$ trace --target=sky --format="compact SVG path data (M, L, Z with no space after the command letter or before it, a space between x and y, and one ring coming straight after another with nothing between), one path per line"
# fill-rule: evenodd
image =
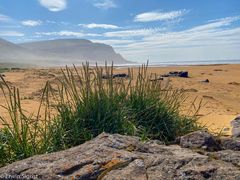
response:
M0 0L0 37L15 43L20 43L34 41L71 38L88 39L94 42L104 43L113 46L115 50L128 60L138 62L144 62L149 59L152 62L198 61L209 60L227 60L240 59L240 0L145 0Z

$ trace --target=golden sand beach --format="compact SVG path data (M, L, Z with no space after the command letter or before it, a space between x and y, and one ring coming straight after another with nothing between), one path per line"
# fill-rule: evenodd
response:
M199 113L199 122L204 125L205 125L212 131L218 132L222 130L225 134L231 134L231 128L230 123L240 112L240 64L236 64L232 65L215 65L193 66L150 67L148 69L149 73L164 74L168 73L170 71L189 71L189 78L172 77L164 78L164 81L169 81L174 88L184 88L189 96L189 103L196 97L203 100L203 104L205 104L201 109ZM15 70L3 73L5 75L4 79L12 85L18 87L20 90L23 105L26 110L31 113L36 113L38 108L39 100L41 94L41 90L46 82L46 81L51 80L62 74L59 68L47 69L25 69ZM116 68L114 73L128 73L127 68ZM0 93L0 104L4 104L4 99L3 94ZM4 115L4 109L0 107L0 113ZM135 74L139 68L133 68ZM201 82L208 79L210 83Z

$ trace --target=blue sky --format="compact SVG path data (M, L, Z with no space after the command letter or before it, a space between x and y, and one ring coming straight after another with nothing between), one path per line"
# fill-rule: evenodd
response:
M0 5L0 37L17 43L40 40L44 40L64 38L75 38L86 39L111 45L128 60L143 62L148 59L153 62L162 61L170 62L173 61L188 61L207 60L230 59L240 59L240 0L203 0L199 1L189 0L1 0Z

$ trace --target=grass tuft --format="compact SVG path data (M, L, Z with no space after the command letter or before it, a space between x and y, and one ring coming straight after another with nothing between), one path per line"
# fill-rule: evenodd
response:
M75 146L93 138L103 132L138 136L144 139L158 139L162 141L169 142L174 141L177 137L202 128L197 122L196 113L189 115L183 115L181 111L184 108L187 97L183 90L174 90L169 86L165 86L159 81L152 81L152 75L148 75L147 64L140 67L135 78L133 70L129 69L128 74L128 78L113 78L113 66L98 67L91 68L87 62L79 69L74 66L73 68L66 68L62 70L62 76L58 80L51 83L47 82L42 95L37 115L26 113L21 106L21 100L18 89L10 87L1 76L0 88L6 100L6 106L2 106L7 110L9 116L8 118L0 116L3 127L0 131L0 165L3 165L38 154L53 152ZM192 102L196 112L200 110ZM108 78L103 80L103 76Z

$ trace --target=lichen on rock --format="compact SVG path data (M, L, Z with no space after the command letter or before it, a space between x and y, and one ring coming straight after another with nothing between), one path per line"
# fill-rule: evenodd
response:
M155 141L143 142L137 137L131 137L122 135L102 133L94 139L76 147L67 150L49 154L39 155L20 161L11 164L0 169L0 173L2 180L6 177L15 177L20 176L24 179L111 179L185 179L239 179L240 175L240 170L239 166L240 158L238 151L228 150L222 150L199 153L193 149L188 148L184 148L178 145L171 145L167 146L161 143L156 143ZM199 134L199 132L194 135ZM189 137L193 135L192 133Z

